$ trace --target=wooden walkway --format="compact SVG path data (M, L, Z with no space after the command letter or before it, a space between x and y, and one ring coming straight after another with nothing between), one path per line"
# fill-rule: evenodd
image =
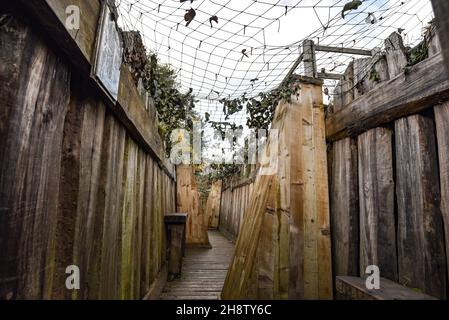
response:
M181 278L167 283L161 296L161 300L174 300L178 299L193 300L215 300L219 299L227 272L230 263L233 255L234 245L228 240L218 231L209 231L209 239L213 249L193 248L188 248L184 260Z

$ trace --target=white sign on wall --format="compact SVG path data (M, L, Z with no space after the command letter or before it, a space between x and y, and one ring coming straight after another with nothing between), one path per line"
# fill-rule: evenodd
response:
M94 69L95 76L114 100L117 100L119 87L120 75L120 71L122 60L122 43L115 18L107 4L104 5L104 6L99 33L99 39L97 43L95 66Z

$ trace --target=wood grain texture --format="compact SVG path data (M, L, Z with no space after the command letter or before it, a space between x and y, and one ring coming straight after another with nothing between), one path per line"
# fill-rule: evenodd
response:
M234 240L236 239L240 231L242 222L250 201L251 194L254 184L254 179L249 179L245 178L241 179L236 177L235 181L233 180L230 186L223 190L220 208L220 215L219 228L225 235Z
M248 208L245 213L237 241L236 250L226 279L222 297L226 299L250 299L261 298L292 299L332 299L332 280L328 188L326 149L324 130L324 112L322 102L321 85L304 82L301 86L301 92L298 100L295 96L291 104L280 103L276 111L272 128L279 130L279 140L268 139L267 149L277 160L277 169L264 175L259 171L252 190Z
M364 275L367 265L377 265L381 271L381 275L394 281L398 280L397 269L396 240L395 225L395 216L393 166L392 132L384 128L377 128L366 132L358 137L358 165L360 220L360 275Z
M216 181L212 184L210 192L206 203L205 210L205 214L207 218L207 223L208 227L214 229L218 228L221 202L221 198L222 180Z
M4 253L0 259L0 299L140 299L146 294L165 262L165 233L163 219L165 212L175 210L175 183L154 156L128 132L127 128L116 117L78 71L70 68L68 63L56 55L27 25L13 18L8 25L0 27L0 79L5 85L0 94L0 186L0 248ZM65 288L66 268L69 264L80 267L81 290L70 291Z
M13 19L9 23L0 27L0 76L2 87L0 94L0 211L0 249L3 253L0 259L0 299L38 299L51 297L52 279L55 268L55 239L60 183L59 179L64 119L68 109L70 80L69 66L48 49L45 44L20 21Z
M449 102L434 108L436 126L439 161L440 184L441 196L441 208L445 232L445 237L447 264L445 265L449 266L449 194L449 156L448 158L449 150Z
M331 216L332 236L334 273L336 276L343 275L350 275L355 276L359 275L359 218L358 195L357 148L357 142L350 138L337 141L333 144L331 196L331 208L330 212Z
M406 67L408 63L407 52L403 42L402 36L398 33L394 32L385 40L386 60L388 65L388 69L389 77L392 79L404 72L404 68Z
M377 88L358 98L349 105L341 110L330 115L326 121L327 138L331 140L337 140L352 135L360 133L383 124L386 124L403 116L413 114L445 100L449 99L449 74L445 72L443 59L441 55L435 55L412 67L408 75L402 74L390 80L380 84Z
M337 298L340 300L436 300L433 297L413 290L385 278L380 278L380 290L370 290L366 289L365 278L355 277L341 276L343 277L337 277L336 284Z
M216 230L211 230L208 232L210 241L212 245L212 249L200 248L187 248L182 271L181 277L171 282L167 282L160 297L161 300L218 300L220 297L227 271L231 260L234 247L232 243Z
M188 213L187 221L186 242L187 245L196 245L208 247L210 246L207 230L208 230L207 219L199 201L200 197L197 187L194 171L195 170L193 166L185 165L180 165L176 167L177 185L177 208L176 212L183 213Z
M444 299L446 295L446 262L444 246L443 225L440 203L440 195L438 174L436 170L438 163L436 150L435 129L432 119L419 115L415 115L395 121L396 141L396 154L398 222L398 248L399 282L409 287L418 288L424 292L435 297Z
M449 72L449 22L447 18L449 11L449 4L444 0L432 0L432 3L436 19L437 32L440 39L442 49L442 53L445 58L445 66L447 71Z

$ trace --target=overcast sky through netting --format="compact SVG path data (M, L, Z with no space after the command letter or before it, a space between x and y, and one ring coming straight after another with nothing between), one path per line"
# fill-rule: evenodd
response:
M147 49L156 52L161 62L170 64L177 71L181 91L188 91L191 87L198 100L196 110L202 117L207 111L213 121L224 121L223 106L218 102L222 98L236 98L242 96L252 97L275 88L279 85L301 53L302 43L306 38L322 45L366 49L382 48L385 39L394 31L403 30L404 44L414 46L422 39L422 30L434 16L429 0L367 0L356 10L347 13L344 20L341 15L342 8L350 0L196 0L192 1L168 0L117 0L120 14L120 23L123 29L140 31ZM317 53L318 71L324 68L327 72L342 73L354 56L332 53ZM227 121L243 125L247 122L244 110L230 117ZM184 18L185 11L192 8L197 12L194 20L187 27ZM325 85L332 88L335 83L327 80ZM213 21L208 20L213 16L217 16L218 24ZM368 19L374 18L376 22L371 24ZM295 72L301 73L302 65ZM246 56L241 53L245 49Z

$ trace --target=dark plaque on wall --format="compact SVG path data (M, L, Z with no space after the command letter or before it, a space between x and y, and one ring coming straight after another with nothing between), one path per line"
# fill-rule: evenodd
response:
M103 8L103 12L100 23L97 43L95 64L94 67L94 74L96 78L111 97L116 101L118 97L120 75L120 71L122 60L122 42L116 20L116 15L111 10L109 6L106 3Z

